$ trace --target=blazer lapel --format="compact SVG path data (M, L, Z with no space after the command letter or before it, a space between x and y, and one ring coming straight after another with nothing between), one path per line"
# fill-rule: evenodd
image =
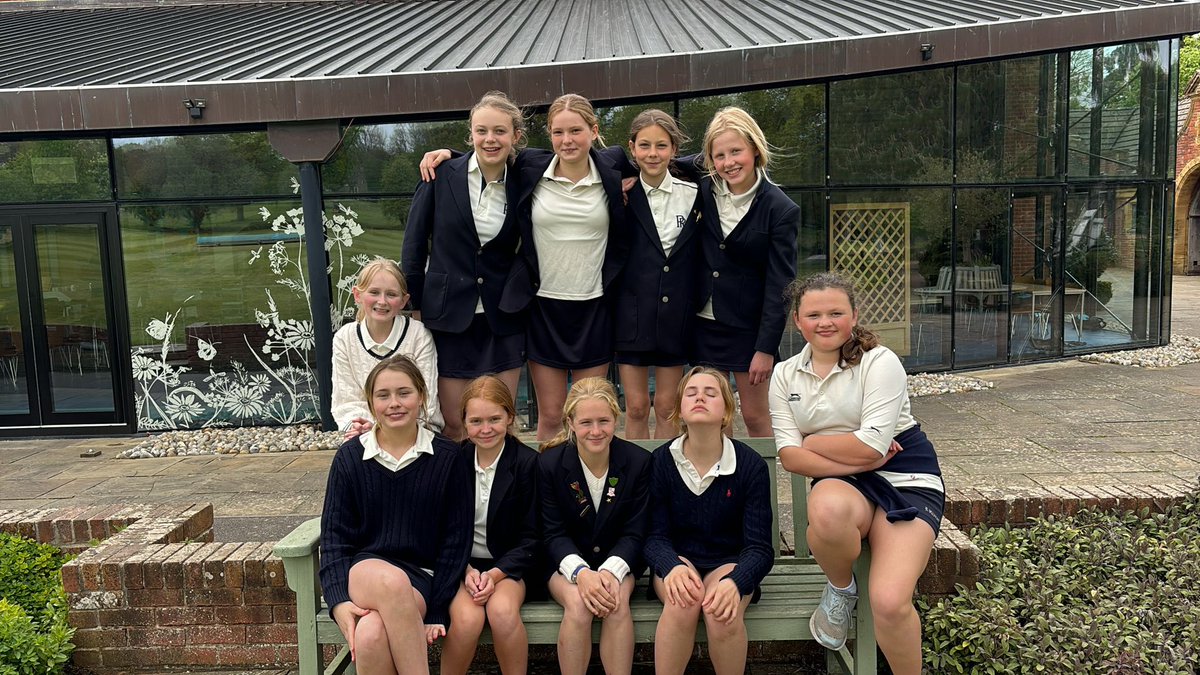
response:
M511 437L505 439L505 448L499 459L488 504L487 520L489 524L493 522L499 505L503 500L514 479L514 471L516 464L516 452L511 448L512 442Z
M470 154L450 162L447 166L449 171L445 179L449 181L450 190L462 222L474 223L473 211L470 201L470 192L467 183L467 165ZM473 235L478 242L478 233L472 228Z
M616 506L622 497L628 485L622 485L622 479L626 473L626 457L623 451L613 447L610 451L609 469L601 497L601 502L599 506L594 531L598 533L604 528Z
M629 206L634 216L651 242L655 244L660 253L664 253L662 244L644 188L639 184L628 192Z
M583 474L583 470L577 447L573 443L569 443L564 449L560 475L563 482L561 489L567 490L571 496L572 507L577 518L585 522L590 530L594 530L596 525L597 511L596 506L592 503L587 482Z

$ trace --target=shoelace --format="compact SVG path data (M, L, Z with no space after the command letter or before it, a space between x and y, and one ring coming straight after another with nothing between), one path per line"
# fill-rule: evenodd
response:
M839 593L835 591L831 591L829 595L830 601L827 613L832 621L836 623L843 623L848 621L849 615L849 609L853 600L857 598Z

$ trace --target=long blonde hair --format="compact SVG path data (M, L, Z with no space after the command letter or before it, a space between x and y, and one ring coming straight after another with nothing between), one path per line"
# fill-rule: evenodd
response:
M605 378L597 377L587 377L574 382L569 390L563 407L562 428L555 437L539 446L541 451L564 443L569 441L575 443L576 439L570 424L574 419L578 405L584 400L593 399L601 401L608 405L616 422L620 417L620 408L617 395L613 384Z

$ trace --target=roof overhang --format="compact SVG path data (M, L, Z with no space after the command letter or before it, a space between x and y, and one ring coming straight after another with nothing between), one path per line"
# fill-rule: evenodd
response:
M469 109L487 90L502 89L519 102L538 106L569 90L596 100L607 101L841 78L921 67L930 67L1200 32L1200 2L1174 2L993 22L976 22L946 27L678 53L492 67L263 79L87 85L0 89L0 133L40 133L192 127L439 113ZM191 119L182 101L203 99L206 104L202 119ZM932 53L924 53L921 45L933 45Z

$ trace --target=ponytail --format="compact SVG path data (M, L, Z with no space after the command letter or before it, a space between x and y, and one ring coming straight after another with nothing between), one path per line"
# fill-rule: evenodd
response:
M880 344L878 335L873 331L860 325L855 325L851 330L851 337L841 346L841 358L845 366L854 366L859 364L864 353L873 349Z

